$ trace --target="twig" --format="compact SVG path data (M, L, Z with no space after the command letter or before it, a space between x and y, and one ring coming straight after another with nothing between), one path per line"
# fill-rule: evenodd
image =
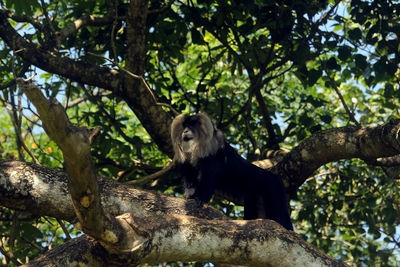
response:
M126 182L125 184L129 186L133 186L139 184L146 183L155 179L162 176L171 170L175 165L174 161L171 161L162 169L161 170L137 180L134 180Z
M17 140L17 141L19 145L18 151L20 154L20 159L22 160L24 159L23 152L24 149L32 159L34 163L40 165L39 161L37 159L34 155L29 149L26 145L20 129L21 124L20 122L22 119L21 114L19 115L17 114L17 110L16 105L13 100L13 95L9 98L11 99L11 103L7 103L4 99L0 99L1 102L3 102L3 105L7 107L7 111L10 117L14 127ZM20 103L17 105L20 106ZM23 150L20 149L21 147Z
M115 30L118 23L118 11L116 7L115 10L115 16L113 21L113 25L112 27L110 39L111 43L111 45L113 53L114 62L118 62L118 58L117 51L114 38L115 38Z
M65 235L67 240L71 240L71 237L69 233L67 228L65 226L61 219L56 218L57 221L61 227Z
M19 261L18 260L18 259L14 257L9 255L7 251L1 246L0 247L0 253L8 260L6 261L10 261L12 262L17 266L22 265L23 263Z
M11 11L7 10L0 10L0 14L3 14L9 18L10 18L15 21L21 23L28 23L34 26L34 27L40 31L43 31L44 26L38 22L32 17L27 15L23 15L12 13Z
M333 88L337 94L346 112L349 116L350 121L352 121L357 127L361 127L360 123L355 119L354 115L350 110L343 97L339 89L335 80L331 76L326 66L324 66L325 70Z
M175 0L170 0L167 4L162 7L158 9L149 10L148 13L149 14L155 14L160 13L171 7L171 6Z
M41 7L44 15L48 24L50 30L52 34L55 34L56 32L54 28L51 20L49 16L48 15L46 4L44 0L39 1L41 2Z

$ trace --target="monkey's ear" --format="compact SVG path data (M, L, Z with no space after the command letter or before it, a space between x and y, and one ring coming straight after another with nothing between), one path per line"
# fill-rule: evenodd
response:
M171 126L171 138L173 141L178 133L180 135L183 130L183 123L187 115L183 114L180 114L172 121Z
M197 113L197 116L201 118L207 118L214 126L214 123L212 119L208 114L208 113L204 111L199 111L201 112Z
M205 142L209 142L212 139L214 131L214 126L210 117L205 113L198 113L197 116L198 117L200 122L199 126L200 126L198 130L201 135L201 139L202 144L205 144Z
M211 122L214 128L214 129L218 129L217 128L215 121L209 116L207 112L203 111L201 111L197 114L200 116L204 116L208 118Z

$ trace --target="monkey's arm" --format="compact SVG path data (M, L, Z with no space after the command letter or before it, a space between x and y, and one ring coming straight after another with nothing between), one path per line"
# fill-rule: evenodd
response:
M182 176L181 177L183 181L184 197L186 199L192 199L195 192L196 188L198 185L198 179L197 181L198 171L194 167L187 163L182 163L184 164L177 164L177 167Z
M213 194L214 194L216 185L223 169L222 163L216 160L214 156L210 156L200 160L198 164L199 170L197 178L198 184L195 189L195 191L192 197L197 200L201 204L209 202Z

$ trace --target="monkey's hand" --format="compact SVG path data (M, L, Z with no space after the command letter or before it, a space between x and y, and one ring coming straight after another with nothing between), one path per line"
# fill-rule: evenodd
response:
M207 202L205 202L202 200L198 198L194 198L194 199L196 203L199 207L201 207Z

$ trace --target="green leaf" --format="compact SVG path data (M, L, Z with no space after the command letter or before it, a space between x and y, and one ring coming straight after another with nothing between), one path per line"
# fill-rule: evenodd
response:
M43 236L41 231L32 225L27 223L24 223L21 227L21 233L24 237L25 238L30 241L34 241L38 238L40 238Z
M346 61L347 59L351 57L351 53L352 49L348 46L341 46L340 48L339 46L338 53L338 58L342 60L342 61Z
M321 120L326 123L328 124L331 123L332 119L332 116L328 115L322 115L324 116L320 116Z
M333 57L332 57L326 62L326 66L328 69L335 70L340 70L340 67L337 62L335 58Z
M361 54L356 54L354 57L356 66L361 69L365 69L367 65L367 57Z
M201 36L200 32L196 29L191 29L190 33L191 33L192 42L196 44L203 44L205 43L202 36Z
M39 2L35 0L5 0L6 7L9 9L15 9L15 12L19 14L23 14L31 16L35 13L35 11L39 10L40 8Z
M362 35L362 33L360 29L358 28L354 28L356 29L349 30L348 34L349 38L353 40L359 42L357 41L361 41Z
M322 75L322 70L319 69L315 70L317 69L313 69L309 70L307 75L308 77L308 85L311 86L315 84Z

